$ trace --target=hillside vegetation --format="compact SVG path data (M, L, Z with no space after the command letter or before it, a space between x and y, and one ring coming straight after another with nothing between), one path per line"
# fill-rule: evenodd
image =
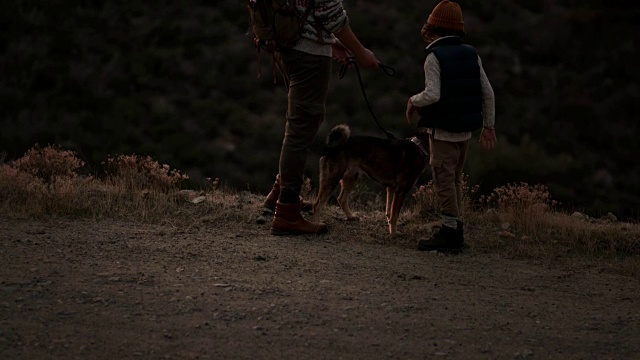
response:
M209 179L207 186L197 190L181 190L181 184L187 180L187 176L165 164L161 164L149 157L133 155L111 157L105 161L108 171L100 176L87 177L80 174L85 164L74 152L51 146L33 148L13 163L0 165L0 217L52 219L59 217L70 219L124 219L136 223L168 223L176 229L188 229L206 224L239 228L253 228L256 224L269 224L273 214L261 207L265 195L244 191L240 192L221 187L217 179ZM621 222L612 214L602 218L593 218L580 213L569 214L556 209L557 204L545 186L517 183L494 189L490 195L476 197L477 186L465 186L464 216L466 238L475 253L497 253L504 257L534 259L546 262L569 262L606 264L620 274L640 274L640 225ZM385 224L383 191L372 192L362 188L355 192L353 209L360 214L361 222L344 223L344 215L334 201L325 217L331 227L330 238L336 240L357 240L415 249L416 240L430 234L438 225L439 203L431 182L421 186L406 203L400 217L399 234L388 235ZM314 188L307 186L303 195L311 201L315 198Z
M134 154L149 156L182 170L191 180L183 185L194 188L206 186L208 178L218 178L226 188L266 193L277 171L277 159L283 131L286 96L282 82L272 84L270 59L264 52L260 59L264 78L256 79L259 59L246 32L249 25L243 1L224 0L212 2L189 0L178 2L136 1L22 1L7 2L0 17L0 148L5 162L16 160L35 145L56 144L74 151L85 164L81 175L92 176L105 173L103 163L110 156ZM637 219L640 212L640 168L636 167L640 87L635 35L638 31L638 7L630 3L567 0L525 1L460 1L465 15L466 41L477 47L496 94L499 147L488 155L473 144L467 166L471 184L479 184L478 194L489 195L494 189L514 183L544 184L567 211L580 210L597 217L611 212L623 219ZM407 97L421 90L423 52L419 29L436 1L345 1L354 31L382 62L397 69L395 78L376 72L362 72L367 94L384 126L398 137L409 136L414 129L402 120ZM347 121L355 133L384 136L375 125L365 105L354 72L332 82L327 115L308 163L308 175L314 185L317 177L317 156L330 126ZM430 176L426 173L418 184L426 185Z

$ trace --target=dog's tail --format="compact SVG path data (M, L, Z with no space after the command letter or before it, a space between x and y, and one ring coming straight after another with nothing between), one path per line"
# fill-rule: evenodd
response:
M337 148L343 145L349 139L350 135L350 129L348 125L344 124L340 124L333 127L327 137L326 146L332 148Z
M329 155L337 150L341 147L346 143L350 136L350 129L348 125L344 124L340 124L333 127L329 133L327 137L326 144L322 152L322 156Z

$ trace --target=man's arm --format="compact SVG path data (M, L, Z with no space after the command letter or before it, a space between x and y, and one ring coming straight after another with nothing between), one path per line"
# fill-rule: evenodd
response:
M347 25L334 34L339 41L354 55L358 64L359 65L365 68L377 69L379 65L379 62L372 51L364 47L354 33L349 25Z

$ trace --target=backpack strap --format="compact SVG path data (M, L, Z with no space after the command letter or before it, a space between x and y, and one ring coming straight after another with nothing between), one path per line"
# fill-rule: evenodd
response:
M310 15L311 11L315 6L315 0L307 0L306 4L306 8L302 18L300 22L300 33L302 32L302 28L303 28L306 22L309 15Z
M299 33L301 34L308 18L312 11L315 6L315 0L306 0L306 8L304 13L302 17L299 22ZM258 39L254 39L255 46L257 50L258 76L257 76L259 80L262 76L261 65L261 46ZM278 83L277 82L277 75L276 70L275 57L272 52L272 56L273 80L274 84ZM317 22L315 22L318 33L320 31L318 25L317 27ZM324 43L324 39L320 36L321 43ZM263 13L263 17L265 16Z
M304 13L302 17L299 22L299 33L301 34L303 30L303 28L306 22L306 20L311 13L315 5L315 0L307 0L306 3L306 8ZM277 77L275 56L272 52L272 65L273 83L276 84L277 82ZM259 72L259 76L258 76L260 79L260 69Z
M322 35L322 31L325 27L319 22L317 20L314 15L314 17L313 24L318 36L318 39L321 44L325 44L325 41L323 36ZM308 9L314 7L315 5L315 0L309 0L309 2ZM307 13L304 18L306 23L306 18L309 17Z

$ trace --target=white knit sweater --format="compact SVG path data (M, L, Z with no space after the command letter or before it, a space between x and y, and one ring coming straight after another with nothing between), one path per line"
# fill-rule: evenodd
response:
M342 4L342 0L315 0L315 6L306 20L300 41L292 48L310 54L331 57L332 53L332 48L331 44L335 43L336 39L333 33L338 32L350 23ZM295 0L295 4L300 15L303 15L309 0ZM319 27L320 33L318 32Z

